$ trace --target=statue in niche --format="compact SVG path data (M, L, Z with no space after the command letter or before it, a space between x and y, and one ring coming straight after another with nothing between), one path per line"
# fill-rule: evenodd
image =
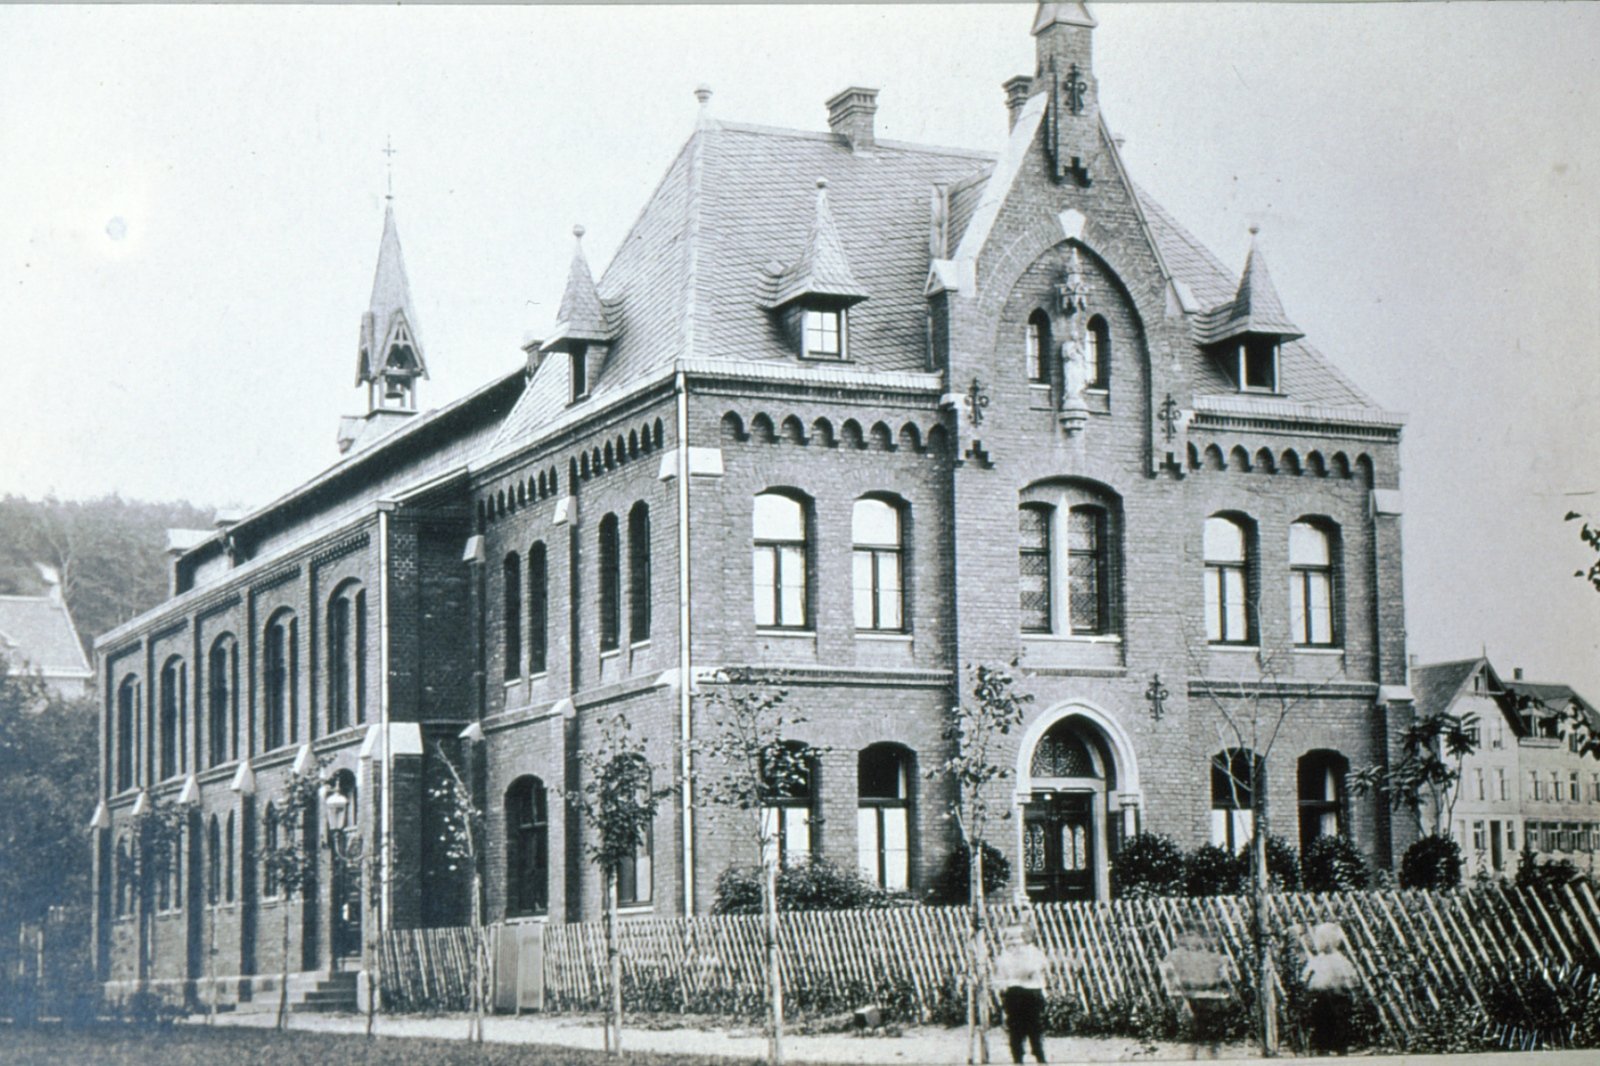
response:
M1068 324L1067 334L1069 338L1062 346L1061 353L1064 386L1061 398L1061 423L1070 435L1082 429L1087 420L1088 410L1083 393L1089 382L1088 355L1084 329L1088 292L1077 247L1072 246L1065 275L1057 287L1060 306Z

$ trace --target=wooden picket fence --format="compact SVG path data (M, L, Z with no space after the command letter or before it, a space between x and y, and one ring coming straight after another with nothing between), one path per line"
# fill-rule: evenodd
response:
M1543 893L1495 886L1443 893L1413 891L1269 895L1263 918L1282 965L1277 976L1280 993L1292 984L1312 927L1329 920L1342 926L1368 997L1391 1035L1410 1032L1441 1003L1464 996L1479 1003L1485 984L1514 965L1583 966L1600 973L1600 907L1587 883ZM1159 964L1183 930L1197 931L1225 955L1236 995L1246 1000L1254 995L1251 955L1253 908L1248 897L1211 897L989 907L988 920L995 930L1017 920L1032 922L1048 960L1047 994L1072 1000L1085 1014L1167 1002ZM788 1001L796 1012L841 1010L876 1001L909 1018L951 1017L961 1004L969 910L921 906L862 911L784 913L780 917L780 962ZM684 1011L750 1015L760 1011L765 981L762 928L759 916L626 920L619 928L625 1000L631 1012ZM418 930L391 934L385 943L383 984L387 1010L442 1008L465 1003L470 946L465 930ZM549 926L544 939L543 972L546 1010L596 1010L603 1005L607 978L603 927L599 922Z

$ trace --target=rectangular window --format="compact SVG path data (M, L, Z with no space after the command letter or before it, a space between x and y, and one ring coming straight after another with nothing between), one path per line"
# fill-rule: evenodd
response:
M1600 802L1600 773L1595 773L1591 775L1591 802Z
M902 533L899 509L886 501L865 497L854 504L852 522L852 578L855 627L859 630L898 631L903 630L903 596Z
M1581 794L1580 777L1578 771L1571 771L1569 777L1569 784L1568 795L1571 803L1577 803L1581 801Z
M1534 801L1543 800L1543 792L1539 776L1537 770L1529 770L1529 777L1531 797Z
M1279 348L1277 343L1269 337L1253 336L1240 344L1238 351L1238 379L1242 390L1278 392L1278 370Z
M1508 800L1508 785L1506 772L1504 768L1497 768L1496 770L1498 789L1498 798L1502 801Z
M1563 801L1563 791L1561 779L1558 771L1551 770L1550 773L1550 801L1559 803Z
M1207 567L1206 602L1208 641L1215 643L1245 643L1248 639L1245 608L1246 590L1246 572L1242 566L1213 566Z
M1019 547L1021 628L1023 632L1047 633L1051 631L1050 522L1051 509L1043 507L1031 506L1019 510Z
M858 808L858 861L862 875L870 882L891 891L905 891L908 886L909 857L908 832L908 809L903 807L863 806Z
M1069 611L1072 634L1097 635L1108 632L1105 561L1106 533L1106 512L1095 507L1074 507L1068 513L1068 557Z
M1485 780L1484 770L1478 767L1475 771L1476 795L1478 800L1482 801L1486 799Z
M838 359L843 357L843 313L836 310L807 309L803 315L804 352L807 357Z
M1486 826L1484 821L1479 820L1472 823L1472 844L1474 852L1484 852L1487 847Z
M653 827L646 827L643 840L634 854L618 863L617 876L618 904L624 906L646 904L651 900L653 873L652 869Z
M808 857L811 853L811 811L805 806L763 806L760 812L763 837L766 841L763 861L775 861L781 866Z
M1516 824L1513 820L1505 823L1505 834L1507 851L1512 854L1517 853L1517 833Z

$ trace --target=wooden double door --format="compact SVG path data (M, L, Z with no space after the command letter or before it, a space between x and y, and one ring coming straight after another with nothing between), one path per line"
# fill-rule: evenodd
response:
M1095 857L1096 849L1093 794L1088 792L1060 792L1056 793L1036 793L1025 808L1023 819L1023 869L1025 890L1029 899L1040 902L1094 900L1096 881Z

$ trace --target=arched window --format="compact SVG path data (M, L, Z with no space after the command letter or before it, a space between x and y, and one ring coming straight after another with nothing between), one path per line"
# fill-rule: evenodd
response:
M1253 636L1249 563L1249 531L1243 522L1233 517L1219 515L1208 518L1205 522L1203 544L1205 564L1205 606L1207 639L1212 643L1249 644Z
M1043 310L1035 310L1027 321L1025 339L1025 365L1028 382L1037 385L1047 385L1049 381L1050 352L1051 342L1049 318Z
M515 780L505 794L507 845L507 916L543 915L548 910L549 834L546 788L538 777L524 776Z
M761 831L769 857L781 865L810 856L812 849L811 825L814 802L814 770L808 747L796 741L788 741L768 758L763 759L764 779L761 800Z
M602 651L617 650L620 639L621 594L620 549L620 523L615 513L608 513L600 521L598 532L598 578L600 645Z
M135 751L135 725L138 717L139 687L137 679L129 674L120 684L117 691L117 752L116 775L117 787L119 791L134 787Z
M208 904L215 905L219 903L221 896L222 874L222 844L220 823L216 815L212 815L208 823L207 836L206 891Z
M1023 633L1052 633L1082 637L1113 636L1119 632L1120 508L1114 495L1092 487L1076 483L1032 488L1019 513L1019 565L1021 624Z
M327 729L331 733L365 721L366 617L366 598L364 589L352 583L340 587L329 602L327 614L328 701L327 714Z
M1251 840L1254 828L1253 817L1255 788L1265 783L1261 760L1248 749L1234 748L1215 754L1211 760L1211 842L1231 852L1237 852Z
M630 643L638 643L649 639L651 626L651 570L650 521L648 505L641 501L635 504L629 512L628 539L629 569L629 631Z
M237 756L238 684L238 657L237 642L231 635L223 634L213 641L207 660L207 675L206 679L207 703L208 765L216 767Z
M235 900L235 857L236 851L235 814L230 810L226 820L224 844L224 894L226 902L231 903Z
M653 825L646 825L637 846L632 853L620 859L617 866L617 888L619 905L638 905L650 902L653 889ZM641 775L634 780L642 782L641 788L647 792L651 787L651 776L648 766L642 758L634 757L636 761L634 769Z
M173 656L163 666L160 676L160 719L159 726L160 740L159 779L164 780L179 774L182 748L180 737L186 702L184 695L186 670L181 660Z
M1046 505L1026 504L1019 509L1019 585L1021 626L1022 632L1047 633L1052 630L1052 598L1051 529L1053 508Z
M904 891L910 887L910 859L909 842L911 830L910 784L913 774L911 753L900 745L881 743L864 748L858 755L858 852L860 869L866 879L890 891Z
M507 681L520 677L522 651L521 632L521 569L519 556L514 552L506 556L503 563L503 674Z
M866 631L900 631L905 628L903 604L903 537L901 508L881 498L865 497L854 502L852 517L854 614L856 629Z
M1104 389L1109 387L1111 356L1111 340L1109 327L1105 319L1099 315L1092 316L1087 325L1086 385L1090 388Z
M547 671L548 637L548 573L547 550L543 541L533 544L528 556L528 623L529 667L530 675L536 676Z
M1295 645L1334 647L1340 641L1336 619L1336 536L1325 524L1305 520L1291 524L1289 540L1291 625Z
M806 506L800 499L778 492L765 492L754 497L753 518L753 593L756 625L766 627L805 628L809 617L807 530Z
M114 863L114 910L116 917L123 917L129 913L134 883L134 874L128 842L125 838L118 842Z
M269 802L266 808L263 823L263 844L261 854L263 896L267 898L276 897L279 893L278 865L276 861L276 853L279 846L280 823L277 808L273 803Z
M1307 752L1298 762L1298 781L1300 844L1302 852L1318 837L1345 835L1344 806L1348 760L1338 752L1325 750Z
M268 751L295 741L298 730L297 721L298 700L297 621L290 611L281 611L269 621L265 634L264 671L265 723L265 746Z

